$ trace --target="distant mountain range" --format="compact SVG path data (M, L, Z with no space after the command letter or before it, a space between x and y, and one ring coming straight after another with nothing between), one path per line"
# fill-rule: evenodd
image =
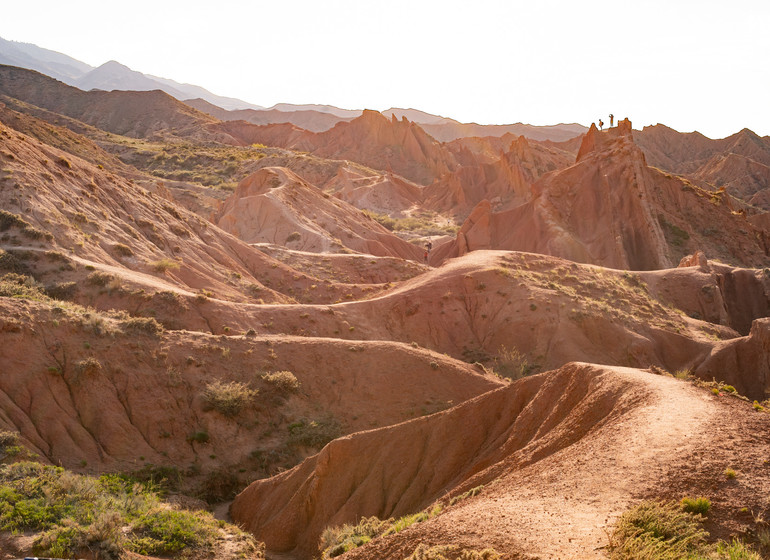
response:
M106 90L144 91L161 90L180 100L199 98L229 110L250 109L264 109L264 107L233 98L216 95L199 86L179 83L172 80L144 74L133 70L115 61L109 61L96 68L59 52L48 50L32 44L10 41L0 38L0 63L34 70L86 91L93 89Z
M163 91L171 96L221 120L243 120L256 124L290 123L314 132L320 132L330 129L339 122L349 121L362 115L362 110L348 110L328 105L280 103L268 108L234 98L219 96L199 86L141 73L115 61L109 61L96 68L64 54L39 47L33 44L10 41L0 38L0 63L35 70L82 90ZM381 112L388 117L405 118L418 124L436 139L443 142L471 136L501 136L507 133L522 135L535 140L565 141L585 133L589 129L581 124L561 124L550 126L536 126L520 123L504 125L484 125L465 123L413 109L392 108Z

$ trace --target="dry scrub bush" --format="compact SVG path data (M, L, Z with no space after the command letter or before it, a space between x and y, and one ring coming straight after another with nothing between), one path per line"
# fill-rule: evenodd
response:
M95 357L89 357L76 363L76 368L79 373L86 374L96 374L102 370L102 365Z
M441 545L430 547L424 544L420 544L411 555L403 560L498 560L502 557L494 549L488 548L482 550L466 549L461 549L457 546L453 545Z
M267 372L261 375L261 379L273 387L279 392L283 394L296 393L299 389L300 384L296 377L292 372L283 370L285 371Z
M208 384L202 393L202 397L208 409L213 409L227 417L233 417L239 414L243 408L247 406L252 402L258 391L250 389L245 383L237 382L233 381L228 383L217 381Z
M112 247L114 253L119 256L124 257L131 257L134 253L132 249L128 246L120 243L115 243Z
M513 380L519 379L527 375L538 367L530 363L525 355L515 348L508 349L503 346L500 349L492 364L493 370L502 377Z
M702 526L703 516L697 513L688 513L692 503L699 501L686 499L680 504L672 502L646 501L641 503L622 514L610 539L608 548L611 560L758 560L762 557L745 543L734 539L730 544L722 541L710 545L707 541L709 534ZM708 511L710 504L708 500L700 499L699 509Z
M663 559L685 558L696 553L705 542L708 533L701 527L701 517L683 511L677 504L664 502L646 501L622 514L611 537L610 548L612 560L633 560L638 558Z
M121 324L125 330L137 332L143 332L152 335L159 335L164 331L163 326L153 318L133 317L122 321Z

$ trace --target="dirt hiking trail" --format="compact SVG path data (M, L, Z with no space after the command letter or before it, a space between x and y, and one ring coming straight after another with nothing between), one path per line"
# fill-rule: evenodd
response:
M433 502L484 485L480 493L446 508L439 516L345 553L344 559L404 559L421 543L478 549L492 547L506 558L572 559L605 558L609 535L619 515L639 500L649 498L680 499L686 495L710 497L723 519L734 517L728 510L761 507L770 486L768 468L760 459L768 457L768 415L755 413L748 402L713 394L688 382L638 369L572 363L554 371L529 378L478 397L442 413L334 442L318 455L278 477L254 483L235 500L234 518L256 533L279 558L312 559L319 534L325 526L357 522L362 516L399 517L427 507ZM723 446L713 433L734 433L729 427L740 418L746 431L735 446ZM723 471L727 465L742 467L747 476L727 489ZM741 532L740 524L720 522L706 527L717 536ZM711 459L707 469L699 457L704 453ZM408 499L421 487L421 499ZM742 457L753 458L741 466Z

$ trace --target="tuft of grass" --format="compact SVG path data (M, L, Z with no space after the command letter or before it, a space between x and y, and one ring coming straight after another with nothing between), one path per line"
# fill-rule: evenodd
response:
M212 409L228 417L232 417L236 416L247 406L253 401L258 392L249 388L245 383L237 382L227 382L215 381L208 384L201 395L208 409Z
M356 548L382 535L391 525L393 519L381 520L375 516L362 518L357 525L346 524L338 527L327 527L323 532L320 538L319 549L322 553L323 560L336 557L351 549Z
M480 485L450 499L448 505L450 506L454 505L459 502L477 495L484 489L484 485Z
M727 479L731 480L736 478L737 474L735 470L729 467L725 469L724 474Z
M179 270L180 266L179 262L168 258L164 258L159 260L151 262L150 264L155 271L160 273L164 273L170 270Z
M711 506L710 500L704 497L693 498L685 497L680 502L683 511L690 513L703 515L704 516L709 513Z

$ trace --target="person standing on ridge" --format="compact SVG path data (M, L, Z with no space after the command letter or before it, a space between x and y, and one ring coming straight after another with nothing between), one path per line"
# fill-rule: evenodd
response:
M613 125L614 119L614 115L612 114L609 115L610 121L610 129Z
M601 130L603 130L603 124L604 124L602 120L600 118L598 122L600 129Z

